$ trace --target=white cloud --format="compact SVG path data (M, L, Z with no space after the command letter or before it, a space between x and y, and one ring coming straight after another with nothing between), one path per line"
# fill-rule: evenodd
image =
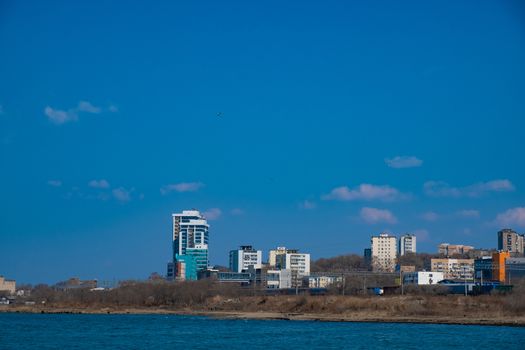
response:
M237 216L245 214L243 213L245 212L241 209L239 208L235 208L230 211L231 214Z
M66 110L55 109L49 106L44 109L44 113L48 118L52 122L58 125L64 124L64 123L78 120L78 113L85 113L98 114L102 111L100 107L97 107L87 101L80 101L76 108L72 108L66 111Z
M100 179L102 180L91 180L87 185L93 188L105 189L110 187L110 185L108 181L104 179Z
M438 220L439 216L437 213L430 211L429 212L425 212L422 216L422 217L424 220L432 222Z
M204 186L204 184L200 182L189 182L187 183L169 184L162 187L161 187L160 191L162 195L164 195L168 194L173 191L180 192L193 192L197 191Z
M206 210L203 214L203 216L208 220L215 220L219 218L222 214L222 211L218 208L213 208Z
M461 210L457 212L457 215L461 217L468 218L479 218L480 216L480 214L478 210L470 209L464 209L466 210Z
M112 105L109 106L108 109L110 112L114 113L118 112L118 107L112 104Z
M113 195L115 199L121 202L127 202L131 200L131 193L132 193L134 189L128 190L122 187L118 187L120 188L113 189L112 192Z
M413 156L397 156L393 158L385 158L385 162L389 167L394 168L406 168L419 167L422 165L423 161Z
M384 209L380 209L367 207L361 208L360 215L361 219L370 224L374 224L382 222L393 224L397 223L397 219L391 211Z
M352 190L345 186L334 188L329 194L321 196L323 200L337 200L341 201L364 200L371 200L392 201L402 199L408 197L398 190L387 185L379 186L368 184L362 184Z
M499 179L486 182L481 182L465 187L451 187L448 183L441 181L427 181L424 185L424 191L428 196L437 197L478 197L490 192L507 192L514 191L515 188L511 181L507 179Z
M49 186L55 187L59 187L62 186L62 181L58 180L51 180L47 181L47 183Z
M315 202L307 200L305 200L299 204L299 207L302 209L310 210L311 209L315 209L317 205L316 204Z
M517 207L515 208L511 208L504 212L497 215L496 219L496 223L502 227L509 228L512 226L525 227L525 207Z
M66 111L62 110L54 109L49 106L47 106L44 111L45 115L47 116L50 121L58 125L63 124L67 122L79 120L78 119L77 113L73 110Z
M101 112L101 108L95 106L90 103L91 102L85 101L80 101L77 108L77 111L82 112L97 114L98 114Z

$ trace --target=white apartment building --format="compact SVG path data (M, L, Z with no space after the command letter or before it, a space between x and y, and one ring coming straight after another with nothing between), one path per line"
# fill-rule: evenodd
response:
M382 233L378 236L372 236L371 241L371 249L372 267L374 271L393 272L395 271L396 260L397 250L397 240L395 236L392 236L386 233Z
M419 272L411 272L403 274L403 284L429 285L434 285L441 281L445 279L443 272L433 272L421 271Z
M404 234L406 235L402 235L399 239L398 250L399 255L402 256L406 254L407 253L416 253L416 236L411 234Z
M252 246L241 246L240 249L230 251L229 260L230 270L236 272L243 272L248 270L250 266L256 269L260 269L262 266L262 250L254 250Z

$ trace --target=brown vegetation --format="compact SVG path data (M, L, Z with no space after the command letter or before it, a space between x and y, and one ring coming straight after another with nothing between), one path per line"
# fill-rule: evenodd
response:
M362 295L339 295L339 290L332 290L333 294L321 296L295 295L265 295L262 291L250 288L243 288L230 284L220 284L205 280L180 283L168 283L163 281L147 282L129 282L111 290L93 291L86 289L77 289L61 291L42 285L35 287L30 297L18 299L19 305L10 306L11 310L41 312L62 312L66 310L74 310L86 312L126 312L131 309L143 312L179 312L234 313L238 315L273 313L271 315L301 315L305 317L324 319L409 321L440 322L478 322L505 324L514 322L525 325L525 281L516 284L513 292L505 295L486 295L476 296L446 295L440 286L429 286L424 288L406 287L407 295L378 296ZM36 305L29 308L22 305L24 300L36 301ZM346 288L353 288L352 283L348 283Z

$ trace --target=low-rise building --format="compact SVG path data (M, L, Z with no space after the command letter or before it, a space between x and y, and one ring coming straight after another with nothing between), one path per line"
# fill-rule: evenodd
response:
M196 259L194 255L180 255L176 254L176 258L174 263L175 275L175 280L179 281L194 280L198 280L198 272L203 270L197 269L197 264Z
M54 287L59 290L67 290L76 289L89 288L87 289L97 288L98 281L96 279L92 280L81 280L77 277L73 277L65 281L58 282Z
M432 285L437 284L441 281L445 279L443 272L435 272L420 271L416 272L410 272L403 274L403 283L405 284L428 285Z
M16 290L16 281L14 280L7 280L2 276L0 276L0 292L6 292L12 295L13 294L15 294Z
M279 270L271 269L266 271L265 281L266 285L266 288L273 289L286 289L292 287L292 275L290 269L285 269Z
M465 254L474 249L474 247L472 246L456 244L442 243L438 246L438 253L448 257L448 256L459 255Z
M470 280L474 280L474 259L462 259L440 258L432 258L431 261L431 272L444 272L444 279L450 279L455 280L459 279L463 280L465 279Z
M510 284L518 278L525 278L525 258L507 258L505 262L506 279L506 283Z
M344 282L343 281L343 277L341 276L323 275L325 276L310 276L304 277L304 285L308 287L309 288L327 288L335 284Z
M492 260L492 256L485 256L474 260L474 264L475 276L476 279L488 281L493 280L493 276L492 273L493 269Z

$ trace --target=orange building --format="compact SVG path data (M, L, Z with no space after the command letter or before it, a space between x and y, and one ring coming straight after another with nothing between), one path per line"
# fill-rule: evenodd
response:
M506 276L505 269L505 263L506 259L510 257L510 253L506 251L505 252L501 252L493 253L492 256L492 263L493 267L492 274L492 278L499 281L503 283L505 283Z

